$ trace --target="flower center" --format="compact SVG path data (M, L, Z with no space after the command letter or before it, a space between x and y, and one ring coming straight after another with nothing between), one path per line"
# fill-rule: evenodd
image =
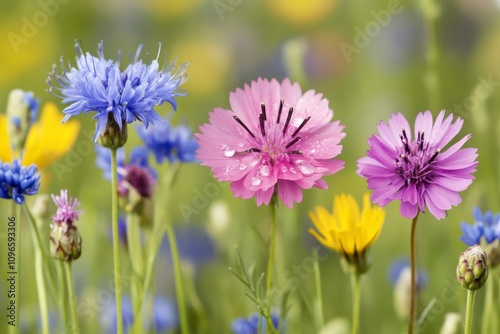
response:
M424 138L424 131L420 130L417 135L417 139L412 142L409 142L405 129L403 127L400 136L403 147L399 148L397 156L395 160L396 172L404 178L407 185L411 183L416 184L428 181L428 177L432 170L432 165L439 153L440 149L435 150Z
M272 123L272 120L268 119L265 104L261 102L261 111L258 117L258 121L260 133L261 134L256 136L238 116L233 116L237 123L252 137L250 141L258 145L256 145L243 152L248 153L266 153L271 157L271 161L278 155L284 153L302 155L301 150L294 150L293 147L301 138L298 134L311 118L310 116L303 120L291 135L287 132L290 124L294 110L293 106L289 108L286 119L283 126L280 125L282 112L283 112L284 100L282 97L280 101L276 123Z

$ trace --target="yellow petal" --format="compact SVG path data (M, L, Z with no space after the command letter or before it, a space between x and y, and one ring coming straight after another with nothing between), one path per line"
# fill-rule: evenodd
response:
M7 130L7 119L5 115L1 114L0 115L0 161L5 162L11 162L12 157L9 138Z
M23 158L23 165L29 165L33 163L37 165L39 169L45 168L69 152L74 144L80 129L80 124L77 120L72 120L62 124L62 120L64 116L59 110L55 104L49 102L44 105L39 122L35 123L31 128L28 134L25 146Z

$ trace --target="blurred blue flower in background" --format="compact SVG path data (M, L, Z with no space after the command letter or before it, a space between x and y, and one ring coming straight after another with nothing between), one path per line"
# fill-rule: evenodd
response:
M389 275L392 285L396 285L401 276L402 272L407 268L410 268L410 261L406 258L401 258L393 261L389 269ZM428 282L428 275L426 271L417 272L416 283L419 290L427 286Z
M153 318L154 324L156 331L160 333L167 332L178 327L179 322L178 318L177 307L175 303L171 299L161 296L156 295L154 299L153 304Z
M234 334L256 334L260 333L265 334L266 332L266 319L259 314L253 314L248 318L238 318L233 321L232 325L232 329ZM278 329L279 323L279 316L274 313L271 317L274 327ZM259 331L259 321L260 320L261 328ZM284 333L283 329L281 332Z
M127 166L132 166L141 167L147 169L151 175L156 179L157 175L156 171L150 166L148 161L149 153L147 149L143 147L137 147L133 148L130 154L130 158L128 162L125 161L125 152L123 148L117 149L117 165L118 169L123 168ZM110 150L99 145L95 145L95 149L97 154L96 161L96 166L100 168L103 172L103 177L108 180L111 180L111 155ZM118 180L121 180L123 177L122 173L118 173Z
M183 91L178 90L179 86L185 82L187 78L185 72L187 65L182 63L176 71L176 59L160 68L158 61L161 50L161 44L156 58L144 64L141 58L142 44L138 48L134 57L124 71L119 69L121 52L119 51L116 61L105 59L103 49L103 41L98 44L97 57L93 56L89 53L84 53L77 41L75 46L76 52L77 67L66 67L61 60L62 73L58 74L55 64L53 70L49 75L48 82L50 86L50 92L54 89L59 90L64 103L71 103L63 111L66 115L62 122L66 121L72 116L83 113L96 112L93 118L97 120L94 141L105 130L108 119L114 119L121 130L124 123L131 123L137 120L143 123L147 128L150 123L163 120L153 108L167 101L176 109L175 97L185 95Z
M156 161L161 164L166 158L171 162L179 161L184 162L191 162L195 161L195 152L199 147L192 134L190 129L185 124L181 124L176 127L173 127L168 120L164 123L160 124L155 124L155 126L147 128L139 125L136 129L138 134L143 141L147 149L151 151L155 157Z
M203 228L191 224L180 228L176 228L174 232L178 249L181 259L194 265L197 266L215 259L216 255L216 248L213 240ZM167 238L165 238L161 247L164 253L168 253L170 259L170 246Z
M113 302L106 303L100 315L99 319L102 327L105 333L116 333L117 331L116 301L113 298ZM128 333L129 328L132 326L134 319L133 310L131 302L128 297L122 296L122 314L123 328L125 333Z
M463 222L460 223L460 225L463 235L458 238L467 245L472 246L476 244L480 244L483 237L487 244L489 244L500 238L500 214L493 215L492 211L487 211L483 214L479 208L475 207L473 210L474 221L474 225Z

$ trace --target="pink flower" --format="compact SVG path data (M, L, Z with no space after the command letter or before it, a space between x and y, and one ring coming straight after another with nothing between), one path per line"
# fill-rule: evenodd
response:
M59 223L63 222L71 224L75 222L82 213L83 212L77 209L80 207L80 203L78 199L68 198L67 190L61 190L60 196L51 195L52 198L57 207L56 214L52 217L52 221Z
M432 215L439 219L445 218L447 211L461 202L460 192L465 190L472 183L478 162L476 160L477 156L477 148L461 148L471 136L467 135L445 150L445 148L459 132L464 122L460 117L453 123L453 113L446 117L443 109L439 114L434 122L430 111L418 114L415 121L413 139L411 128L408 122L401 113L391 115L388 123L381 121L377 127L379 135L373 135L368 141L370 148L367 152L367 156L358 160L358 174L367 179L369 189L374 191L371 197L374 202L381 206L385 206L393 200L401 201L400 210L401 215L406 218L414 218L419 211L424 212L425 205Z
M311 89L303 95L299 85L286 78L281 84L275 79L270 81L260 78L242 89L238 89L230 94L231 110L216 108L209 115L209 123L200 127L201 134L195 134L200 147L197 151L197 157L204 166L209 166L218 180L231 182L231 189L236 197L247 199L256 197L257 205L268 204L275 191L286 206L292 207L294 202L302 202L302 190L314 187L326 189L328 184L321 178L343 169L344 162L333 158L341 152L342 146L338 144L345 135L339 121L331 122L333 112L328 105L328 101Z

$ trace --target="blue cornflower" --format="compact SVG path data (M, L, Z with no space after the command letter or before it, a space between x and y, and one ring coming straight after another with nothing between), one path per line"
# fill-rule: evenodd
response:
M484 238L485 242L489 244L500 238L500 214L493 215L492 211L487 211L483 214L479 208L475 207L473 210L474 221L474 225L463 222L460 223L460 225L463 235L458 238L467 245L470 246L481 243L481 239Z
M55 88L60 91L63 102L71 104L62 111L67 115L63 118L63 123L72 116L90 112L96 112L93 118L97 120L96 131L94 135L94 142L105 129L109 119L115 121L121 131L123 124L137 120L144 123L146 127L156 121L164 122L153 108L167 101L176 109L175 97L185 95L183 91L178 90L179 86L186 81L187 76L185 72L188 64L182 64L176 71L176 58L167 65L160 68L158 61L161 49L161 44L156 59L143 63L141 57L142 45L139 46L134 58L124 71L120 70L120 50L116 61L105 59L103 51L103 41L98 44L97 57L83 51L76 41L76 66L67 68L61 59L62 74L58 74L55 64L48 80L51 92Z
M171 330L177 328L178 324L178 320L177 307L174 302L170 299L160 296L155 296L153 303L153 318L154 324L156 331L160 333Z
M261 333L266 334L266 319L259 314L253 314L248 318L238 318L232 322L232 329L234 334L256 334ZM274 327L278 329L279 321L279 316L275 314L271 316ZM260 318L261 329L259 332L259 319Z
M25 199L23 195L33 195L37 193L40 185L39 181L41 176L38 172L38 168L35 164L31 164L29 167L21 166L19 159L14 159L11 166L9 162L3 163L0 160L0 198L11 199L13 198L17 204L23 204Z
M158 163L162 163L166 157L171 162L177 161L186 162L191 162L196 160L195 153L199 146L196 141L189 128L185 124L181 124L176 127L172 126L168 120L165 123L157 124L153 127L147 128L139 125L136 129L138 133L145 145L154 155Z

